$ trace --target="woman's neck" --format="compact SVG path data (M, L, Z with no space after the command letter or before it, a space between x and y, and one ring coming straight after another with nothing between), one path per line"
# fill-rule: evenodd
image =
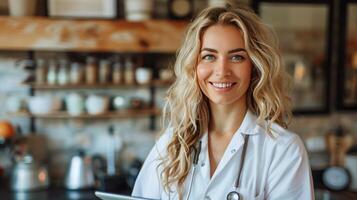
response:
M210 108L211 110L210 115L209 132L215 134L220 134L224 135L229 134L234 134L236 131L240 126L244 118L247 111L247 109L246 102L240 102L234 105L221 105L215 104L211 102L210 104Z

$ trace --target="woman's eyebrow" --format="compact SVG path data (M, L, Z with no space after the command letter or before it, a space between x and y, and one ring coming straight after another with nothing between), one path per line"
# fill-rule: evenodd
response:
M243 52L247 52L246 51L244 48L237 48L235 49L229 50L228 52L229 54L243 51ZM203 51L207 51L211 52L218 53L218 51L214 49L210 48L203 48L202 47L201 52Z
M207 51L211 52L218 53L218 51L214 49L210 48L203 48L202 47L201 52L203 51Z

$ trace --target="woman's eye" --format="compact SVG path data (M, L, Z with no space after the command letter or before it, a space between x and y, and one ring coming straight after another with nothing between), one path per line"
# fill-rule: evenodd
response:
M202 60L211 61L215 59L216 58L212 55L204 55L202 58Z
M235 55L231 57L231 60L237 62L243 61L245 58L241 55Z

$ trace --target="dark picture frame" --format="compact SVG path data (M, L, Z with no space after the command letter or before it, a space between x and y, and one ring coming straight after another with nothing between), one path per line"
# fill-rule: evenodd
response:
M347 46L348 28L348 24L349 20L348 18L349 14L348 11L348 7L353 4L357 6L357 0L339 0L339 11L340 15L338 23L339 27L338 32L338 40L337 44L339 49L337 57L338 68L337 73L337 83L336 104L337 110L344 111L353 111L357 110L357 98L355 103L346 103L346 79L347 81L346 73L348 73L347 68L346 70L347 64L347 52L348 44ZM357 79L357 74L355 74L355 75Z
M324 44L325 47L324 52L324 56L322 75L323 86L324 84L323 93L323 97L321 97L322 101L321 102L321 106L314 107L298 108L293 108L293 115L300 115L305 114L303 115L320 114L326 114L330 113L331 109L331 82L329 81L331 77L332 61L332 47L333 29L333 25L332 27L334 13L333 4L333 0L253 0L251 5L254 11L260 15L261 15L261 8L263 3L276 4L287 6L290 5L322 5L326 6L327 10L326 23L326 27L325 36L326 40Z

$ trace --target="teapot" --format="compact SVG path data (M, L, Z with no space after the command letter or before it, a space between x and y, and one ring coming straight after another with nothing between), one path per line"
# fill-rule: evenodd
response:
M92 167L91 159L88 157L86 157L84 151L80 150L78 150L77 154L73 156L70 162L65 179L65 187L68 189L73 190L86 189L93 188L95 183L94 174Z
M35 190L46 189L49 185L49 177L47 169L43 167L39 167L32 157L33 156L28 154L23 157L23 159L18 162L15 166L13 172L12 170L11 183L11 189L15 191L31 191Z

